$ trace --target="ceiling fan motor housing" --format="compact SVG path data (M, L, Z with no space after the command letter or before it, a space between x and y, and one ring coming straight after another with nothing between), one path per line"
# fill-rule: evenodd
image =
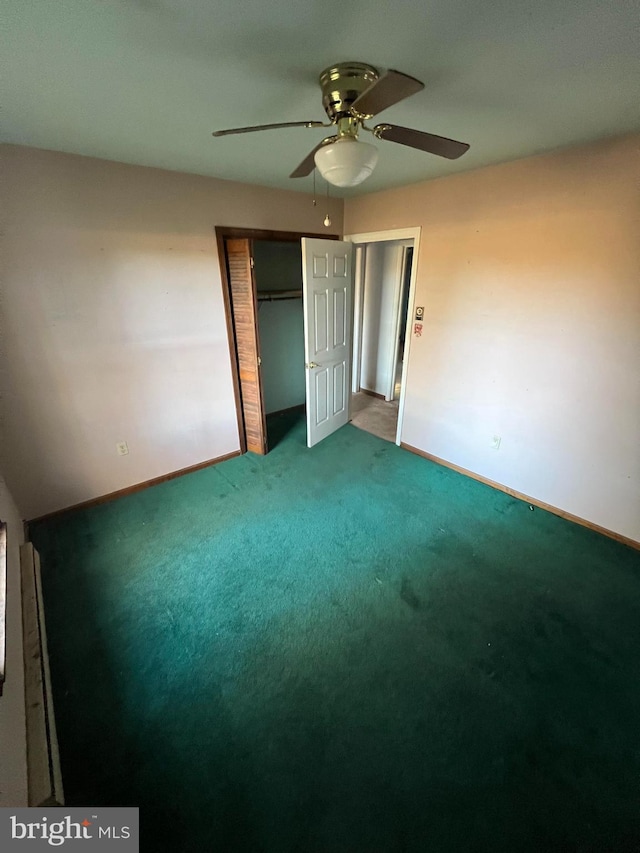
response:
M351 106L356 99L380 77L377 69L364 63L354 62L345 62L326 68L320 75L319 80L322 91L322 100L325 111L331 122L336 123L339 119L350 115Z

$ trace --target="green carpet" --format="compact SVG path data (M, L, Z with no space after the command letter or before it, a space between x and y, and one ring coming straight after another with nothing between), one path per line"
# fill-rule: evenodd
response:
M255 853L380 853L625 851L640 850L640 554L348 426L310 451L301 419L282 417L270 425L278 440L268 457L246 455L107 504L30 526L32 540L40 552L63 774L68 804L140 805L144 851L251 851Z

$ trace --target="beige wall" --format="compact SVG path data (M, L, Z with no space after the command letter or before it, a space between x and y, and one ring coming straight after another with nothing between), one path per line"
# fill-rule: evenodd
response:
M7 591L6 632L6 677L3 694L0 698L0 807L27 806L26 737L21 602L20 563L19 548L24 540L21 516L0 474L0 519L7 524Z
M640 296L639 139L638 135L532 158L456 176L347 200L345 210L345 233L353 233L422 226L415 305L425 305L424 336L412 339L402 441L633 539L640 540ZM498 452L489 447L494 434L503 438Z
M6 220L4 255L4 346L9 355L4 408L5 476L27 519L132 485L236 450L239 445L214 225L229 225L267 229L322 232L325 209L314 208L308 195L38 150L9 146L4 149ZM342 200L330 199L330 212L336 234L342 230ZM116 456L117 441L129 442L129 456Z

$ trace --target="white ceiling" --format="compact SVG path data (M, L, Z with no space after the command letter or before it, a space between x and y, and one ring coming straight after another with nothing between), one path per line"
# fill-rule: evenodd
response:
M350 194L375 191L639 128L640 51L637 42L639 7L637 0L496 0L484 3L471 0L402 0L384 3L355 0L23 0L3 0L4 141L290 189L311 190L311 177L292 181L287 176L328 131L304 128L212 139L213 129L273 122L324 119L317 76L325 66L344 60L364 61L379 68L393 67L425 81L426 90L380 114L381 119L469 142L472 150L455 163L387 142L377 142L381 158L373 176Z

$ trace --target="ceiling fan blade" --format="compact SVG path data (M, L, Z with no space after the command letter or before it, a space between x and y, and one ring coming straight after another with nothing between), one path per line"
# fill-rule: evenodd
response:
M294 127L306 127L310 128L328 126L319 121L306 121L302 122L290 122L269 124L265 125L236 128L212 132L212 137L221 137L229 135L239 134L267 130Z
M401 144L449 159L456 159L463 155L470 148L469 144L409 128L386 124L380 124L373 129L373 133L379 138Z
M315 153L327 143L327 139L323 139L317 146L316 146L289 176L291 178L305 177L312 173L315 167ZM333 140L338 137L334 136L327 138Z
M410 76L394 70L390 69L368 88L355 100L351 106L352 113L364 117L370 117L416 93L424 88L424 83Z

